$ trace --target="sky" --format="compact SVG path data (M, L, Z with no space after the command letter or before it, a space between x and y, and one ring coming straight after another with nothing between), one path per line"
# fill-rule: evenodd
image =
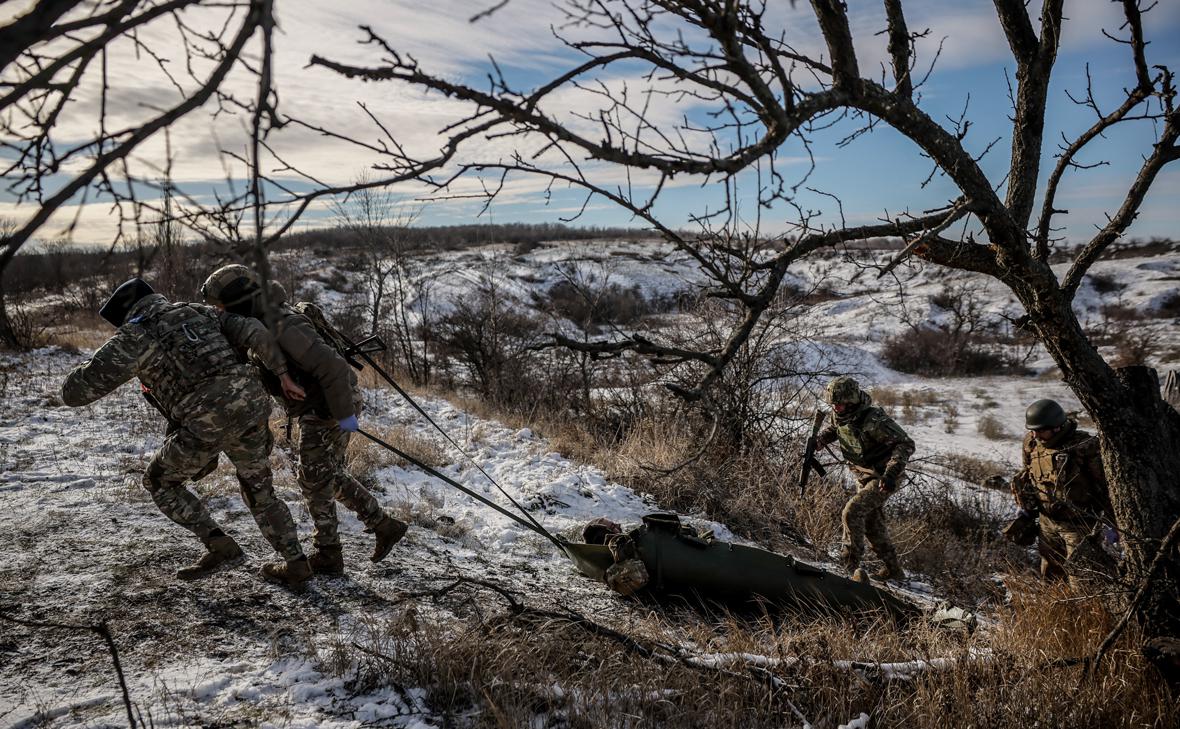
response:
M411 152L431 156L440 148L440 130L469 111L462 103L391 82L358 82L307 62L313 54L356 65L380 66L382 57L358 27L367 24L396 50L412 55L425 71L479 86L485 84L493 60L515 87L527 90L577 63L577 57L555 37L555 29L575 38L594 37L589 31L564 27L561 7L544 0L515 0L475 23L470 17L495 4L492 0L354 0L344 3L279 0L276 73L281 112L320 127L376 143L383 135L373 118ZM842 148L835 143L857 127L848 121L812 137L816 168L792 202L761 210L753 202L758 180L753 173L738 176L737 198L743 224L772 235L790 230L802 209L823 224L874 222L884 214L933 208L956 196L951 184L938 174L923 187L932 167L908 140L882 126ZM1015 66L991 4L986 0L911 0L905 5L910 30L931 29L918 46L918 66L923 73L942 44L933 73L920 89L923 109L946 126L965 111L972 124L965 144L977 153L996 142L980 164L993 180L1001 181L1008 165L1008 80ZM1134 79L1128 51L1101 33L1120 34L1121 5L1101 0L1066 3L1067 24L1051 89L1042 182L1051 168L1057 141L1091 125L1094 113L1070 103L1065 91L1084 93L1088 66L1099 103L1108 111ZM208 105L143 145L131 161L136 175L159 179L170 166L172 180L190 199L208 203L244 185L244 166L218 150L245 151L245 117ZM479 222L561 222L583 209L583 192L558 189L547 195L544 180L514 178L488 210L476 197L484 183L473 178L459 181L446 196L430 195L422 185L401 185L390 192L408 210L418 211L418 224L439 225ZM1130 122L1106 137L1081 161L1108 165L1067 173L1058 200L1070 213L1057 219L1070 241L1083 241L1116 209L1155 137L1151 122ZM374 172L381 155L290 125L272 134L270 142L282 159L267 158L264 166L281 182L303 191L312 184L280 168L290 165L327 184L342 184ZM170 81L129 43L112 48L107 62L113 91L106 105L116 123L133 124L153 107L175 102L177 94ZM681 176L664 192L655 210L664 223L677 228L721 206L726 190L718 181ZM1162 172L1128 236L1180 236L1180 164ZM852 0L849 13L861 71L876 76L887 61L882 4ZM37 234L43 241L57 236L67 222L77 219L76 243L110 244L116 222L109 202L91 197L66 210ZM1180 67L1180 3L1164 2L1148 13L1148 63ZM823 48L808 3L771 2L765 19L802 52ZM82 86L89 91L66 109L58 128L59 140L81 139L97 127L97 78L92 74ZM574 115L593 113L602 103L599 95L571 88L556 93L546 109L591 134L597 128ZM682 99L654 96L647 114L662 129L682 119L704 120L705 109ZM573 224L643 225L607 201L594 200ZM807 151L794 140L779 150L779 170L791 184L800 181L809 167ZM653 178L597 163L586 166L595 182L643 188ZM464 160L501 160L509 156L521 141L496 137L465 149ZM640 69L628 66L595 79L608 88L636 93L645 84ZM184 59L167 56L177 39L169 24L159 23L141 37L178 68ZM296 227L321 227L335 221L329 202L313 206ZM7 190L0 192L0 217L27 218L30 203L17 204ZM192 25L213 27L223 19L224 9L186 13ZM250 79L238 72L226 88L248 97ZM20 14L22 3L6 3L0 13ZM524 140L524 150L536 150L536 140Z

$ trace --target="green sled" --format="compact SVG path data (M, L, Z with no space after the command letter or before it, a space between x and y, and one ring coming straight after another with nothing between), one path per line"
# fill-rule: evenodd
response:
M792 612L818 615L883 610L896 619L902 621L919 613L918 608L881 589L838 576L788 556L753 547L700 538L650 526L632 532L638 555L651 578L647 590L660 594L688 596L728 605L767 603ZM563 549L582 574L598 581L605 581L605 572L614 562L609 548L603 545L563 542Z

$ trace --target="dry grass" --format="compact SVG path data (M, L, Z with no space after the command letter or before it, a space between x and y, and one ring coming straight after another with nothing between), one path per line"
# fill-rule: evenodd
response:
M394 466L407 467L409 462L365 438L355 436L350 439L346 457L349 469L357 479L367 484L375 482L375 472L383 468ZM378 428L372 431L375 436L431 467L441 467L449 462L441 447L433 441L416 434L403 425L387 428Z
M1004 424L998 417L990 414L985 414L978 419L977 424L977 431L986 438L990 440L1005 440L1011 437Z
M951 725L1011 729L1039 726L1172 727L1180 716L1165 688L1130 648L1137 638L1129 634L1092 680L1083 681L1077 659L1092 654L1110 627L1110 618L1093 602L1076 602L1057 590L1017 581L1001 625L972 635L941 630L919 620L902 630L889 623L704 615L684 609L631 610L618 623L604 626L575 616L565 618L531 609L469 611L476 589L484 606L499 597L470 585L444 595L441 603L456 614L438 614L440 596L432 594L428 610L408 600L386 621L364 625L316 647L321 667L348 677L354 689L421 687L420 709L442 715L444 724L478 727L556 726L571 727L776 727L800 725L835 726L865 713L874 727L940 728ZM880 664L909 664L911 672L882 668Z
M78 352L90 352L101 346L115 333L115 329L95 312L77 311L67 316L64 321L55 324L46 330L46 340L48 344L55 345L67 350Z
M1014 470L1010 465L987 459L960 453L948 453L932 459L939 465L945 468L950 475L972 484L982 484L990 478L999 475L1004 475Z

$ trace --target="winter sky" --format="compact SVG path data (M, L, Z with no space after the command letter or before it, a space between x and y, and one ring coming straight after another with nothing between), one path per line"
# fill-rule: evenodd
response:
M276 70L281 112L319 126L374 142L381 134L360 103L410 151L432 155L440 146L439 130L464 111L453 100L396 85L352 81L307 62L313 54L356 65L381 65L381 54L362 40L361 24L370 26L393 47L413 55L426 71L481 85L492 57L517 88L528 89L578 62L553 34L564 18L551 0L515 0L475 23L470 17L497 3L490 0L351 0L337 3L279 0ZM999 138L982 163L994 180L1002 179L1008 159L1008 79L1015 66L989 0L911 0L905 4L910 30L931 29L918 48L919 69L924 71L942 41L941 57L922 91L922 106L936 119L958 118L965 108L973 124L966 143L977 153ZM931 166L909 142L883 127L841 149L833 143L855 127L844 125L816 137L813 151L819 164L806 187L839 196L848 223L872 222L885 212L931 208L955 195L940 177L922 188ZM1103 36L1102 29L1120 35L1121 5L1103 0L1066 2L1068 22L1054 75L1046 136L1046 175L1062 133L1072 137L1093 122L1093 113L1069 103L1064 91L1084 94L1087 62L1098 100L1106 111L1118 103L1122 89L1134 83L1128 50ZM244 115L214 112L210 106L191 114L165 139L161 133L144 145L133 159L133 172L148 177L163 174L165 141L172 150L172 180L195 199L207 201L242 182L243 166L217 150L244 152ZM1083 162L1109 161L1108 165L1067 174L1057 205L1068 209L1066 236L1084 240L1118 205L1154 137L1150 122L1134 122L1111 134ZM547 197L540 181L520 179L479 219L481 204L462 195L479 190L475 179L459 184L452 199L407 203L421 209L420 223L555 222L580 207L583 195L562 191ZM380 160L372 153L305 130L287 128L273 135L270 142L285 161L327 183L346 183ZM108 104L118 122L132 124L149 106L175 103L177 92L162 73L128 44L112 50L108 62L114 90ZM1180 164L1163 171L1130 232L1132 236L1180 235ZM861 71L878 75L887 58L881 2L849 1ZM1180 2L1160 2L1147 16L1148 62L1180 69ZM717 207L723 187L684 177L665 193L658 211L670 225L686 225L691 216ZM803 51L822 47L809 4L771 0L766 25L785 28L789 42ZM114 233L109 204L92 199L66 213L81 213L75 241L106 243ZM77 138L96 129L95 78L89 96L68 107L58 128L59 139ZM625 213L600 200L589 205L579 224L636 225ZM828 195L801 189L798 204L835 223L840 212ZM654 96L650 117L670 122L695 111L672 99ZM763 232L783 231L798 217L785 206L761 213ZM599 98L570 90L553 99L565 112L589 111ZM787 145L780 155L787 178L806 169L804 150ZM166 55L176 39L162 23L143 37ZM0 214L23 219L30 209L0 190ZM492 140L475 150L483 159L509 153L510 140ZM218 23L225 10L195 10L187 16L194 25ZM311 209L301 225L322 226L332 217L326 206ZM596 179L614 184L626 181L620 171L594 166ZM0 23L26 10L31 1L0 7ZM41 239L52 238L68 218L64 215L38 232ZM619 73L602 80L614 88L640 83ZM406 201L421 200L422 188L406 187L396 191ZM248 78L242 73L228 87L248 96ZM745 177L742 192L753 193L752 175ZM276 176L297 186L303 184L280 172ZM752 222L753 205L742 210Z

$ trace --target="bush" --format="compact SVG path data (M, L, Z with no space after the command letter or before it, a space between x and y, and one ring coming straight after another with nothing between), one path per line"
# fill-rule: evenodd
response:
M1004 440L1010 437L1001 420L995 416L990 414L986 414L981 417L977 423L977 431L986 438L992 440Z
M567 281L561 281L552 286L546 294L550 306L554 312L584 328L608 324L628 324L651 312L651 308L637 286L625 288L613 283L593 290L586 290Z
M936 327L923 326L888 338L884 342L881 355L886 365L898 371L929 376L975 376L1020 371L1020 366L1002 353L992 351L974 338L964 338L948 330Z

